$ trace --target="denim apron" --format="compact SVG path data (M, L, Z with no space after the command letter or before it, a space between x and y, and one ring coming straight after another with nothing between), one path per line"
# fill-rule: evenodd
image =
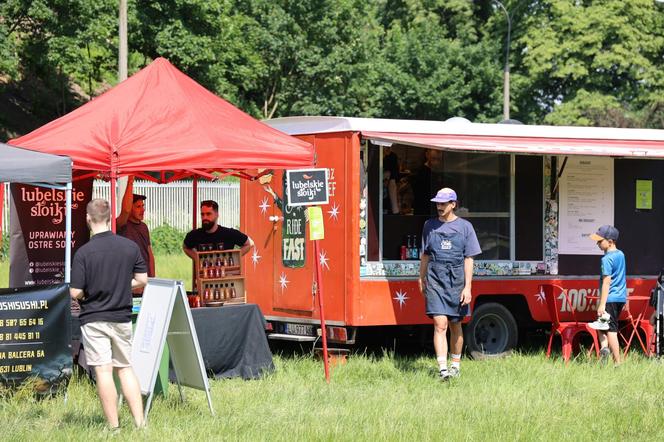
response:
M428 265L426 277L426 314L430 316L439 316L462 317L470 314L468 305L461 306L461 293L465 285L464 262L464 255L465 239L462 232L439 232L435 230L429 234L427 241L426 248L430 253L430 259Z

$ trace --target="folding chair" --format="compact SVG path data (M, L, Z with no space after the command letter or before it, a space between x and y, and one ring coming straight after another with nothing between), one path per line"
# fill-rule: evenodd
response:
M579 346L578 341L580 333L587 333L593 338L593 345L596 355L599 356L599 349L598 336L596 330L592 329L587 322L579 322L576 316L576 312L568 296L567 290L559 286L550 284L539 285L540 292L544 295L552 324L550 337L547 350L547 358L550 357L553 339L555 335L560 335L562 343L562 355L565 362L568 362L574 350L578 351ZM572 321L561 321L560 305L557 301L558 293L562 294L565 298L568 306L571 311Z
M618 334L624 345L623 358L626 357L635 336L638 340L644 353L648 356L652 355L653 340L655 332L654 328L648 319L644 317L650 297L640 296L630 296L627 300L624 310L626 314L627 325L621 328ZM644 306L640 310L636 317L632 316L630 301L640 301L644 302ZM639 331L640 330L644 333L645 343Z

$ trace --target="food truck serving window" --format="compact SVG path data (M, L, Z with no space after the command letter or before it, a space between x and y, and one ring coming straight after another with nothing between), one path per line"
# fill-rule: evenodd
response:
M369 142L365 151L366 176L368 196L368 214L367 257L369 261L419 259L422 228L425 220L436 216L436 206L430 200L440 187L452 187L459 197L456 214L467 219L474 225L483 252L478 258L482 260L510 260L511 174L513 157L509 154L475 153L444 151L404 145L379 145Z

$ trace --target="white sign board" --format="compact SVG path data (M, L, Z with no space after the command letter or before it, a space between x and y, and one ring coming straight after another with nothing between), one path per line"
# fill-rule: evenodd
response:
M193 321L182 282L173 280L150 278L143 292L141 305L134 333L132 349L132 366L138 378L142 394L148 396L145 411L146 419L149 411L160 363L166 342L168 343L171 360L179 387L186 386L205 391L208 399L208 404L212 413L210 389Z
M559 236L559 254L584 255L599 255L604 254L588 236L593 233L602 225L608 224L613 225L614 217L614 163L612 158L595 157L569 156L560 181Z

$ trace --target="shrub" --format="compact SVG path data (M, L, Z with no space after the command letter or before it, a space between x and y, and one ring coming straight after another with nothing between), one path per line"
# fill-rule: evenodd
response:
M150 234L153 251L155 255L180 254L182 253L182 244L185 236L185 232L182 232L167 224L165 224L150 230Z
M0 261L7 260L9 256L9 233L3 233L2 235L0 247Z

